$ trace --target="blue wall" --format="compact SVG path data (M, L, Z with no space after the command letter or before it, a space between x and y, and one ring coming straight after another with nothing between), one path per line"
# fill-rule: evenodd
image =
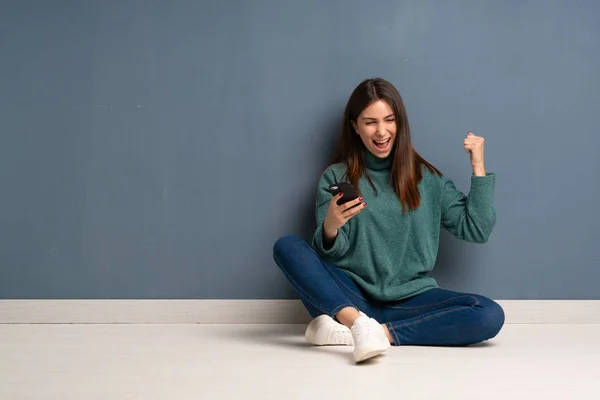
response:
M319 174L326 166L343 107L354 86L367 77L381 76L395 83L406 101L416 149L467 192L471 170L461 142L469 129L486 138L486 169L497 174L496 203L499 221L487 245L469 245L444 234L435 275L444 287L482 293L497 299L599 299L600 263L596 252L599 240L600 170L598 120L600 116L600 3L595 1L317 1L174 1L113 0L101 1L2 1L0 8L0 298L292 298L296 297L271 258L273 241L290 232L309 238L314 227L314 195Z

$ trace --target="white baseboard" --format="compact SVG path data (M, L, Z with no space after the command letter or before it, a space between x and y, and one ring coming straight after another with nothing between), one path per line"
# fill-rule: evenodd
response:
M281 324L305 324L311 319L299 300L103 300L0 300L0 324ZM600 300L506 300L497 302L504 308L507 324L600 324Z

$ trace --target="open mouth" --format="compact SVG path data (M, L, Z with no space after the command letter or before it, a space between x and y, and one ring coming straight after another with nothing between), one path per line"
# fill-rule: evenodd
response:
M377 140L373 140L373 142L378 149L383 150L387 149L387 148L389 145L391 138L387 138L387 139L379 141Z

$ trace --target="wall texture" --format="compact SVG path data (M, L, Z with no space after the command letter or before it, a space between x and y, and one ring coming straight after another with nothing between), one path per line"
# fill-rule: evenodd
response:
M600 3L593 1L328 1L181 1L108 0L104 2L7 0L0 5L0 298L292 298L296 297L271 258L272 245L279 236L293 232L309 239L314 228L314 194L319 173L326 167L344 103L360 80L380 75L396 84L405 99L417 150L467 192L471 170L461 142L469 129L486 138L486 169L497 174L496 203L499 218L491 240L486 245L469 245L444 234L434 275L445 288L483 293L497 299L599 299L600 262L597 257L600 192L600 137L597 126L600 108Z

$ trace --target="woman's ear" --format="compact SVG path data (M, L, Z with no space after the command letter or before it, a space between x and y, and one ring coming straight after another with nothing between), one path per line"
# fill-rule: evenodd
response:
M355 121L351 121L351 123L356 133L358 134L358 127L356 122Z

